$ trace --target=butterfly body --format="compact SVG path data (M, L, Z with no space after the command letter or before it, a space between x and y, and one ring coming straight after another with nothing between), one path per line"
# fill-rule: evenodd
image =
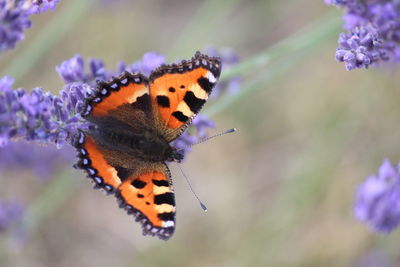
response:
M100 146L122 153L128 153L133 157L146 162L156 162L175 161L180 162L183 158L183 154L178 152L178 150L165 140L165 138L158 133L152 128L141 127L140 130L134 128L119 121L110 120L96 125L96 128L90 130L90 135L94 136Z
M87 120L91 123L89 129L80 132L74 143L80 159L76 166L85 170L88 175L94 182L96 188L101 188L117 197L121 207L127 210L129 214L133 214L142 225L144 234L155 235L165 240L171 237L175 228L175 201L170 173L166 163L170 161L180 162L183 158L183 151L174 147L171 142L180 136L204 104L217 80L220 74L221 66L219 59L197 53L190 61L183 61L179 64L164 65L154 70L148 78L140 74L132 74L127 72L108 82L99 82L96 94L87 100L82 115Z

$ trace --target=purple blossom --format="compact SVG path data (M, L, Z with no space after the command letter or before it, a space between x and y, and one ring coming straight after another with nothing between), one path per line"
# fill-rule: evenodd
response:
M339 38L339 46L336 52L336 60L344 62L347 70L351 70L355 68L367 68L372 64L378 63L391 60L395 62L400 61L400 0L371 0L367 1L359 0L325 0L326 4L336 5L345 8L345 14L343 17L344 27L349 33L342 33Z
M123 61L120 62L118 68L118 69L121 74L124 71L128 71L132 73L141 73L146 76L149 76L152 70L153 70L161 65L166 63L165 58L164 56L159 54L155 52L149 52L144 54L141 60L133 62L132 64L128 65Z
M173 145L179 149L183 149L185 154L186 153L191 151L191 146L208 137L208 132L210 128L215 128L215 122L206 118L205 116L201 115L197 115L193 120L190 129L184 132L179 138L174 141Z
M373 63L379 62L381 60L389 60L389 54L388 56L387 51L383 46L383 40L379 37L378 33L374 32L374 28L369 30L365 27L358 27L354 29L349 34L341 33L338 41L340 45L337 49L336 54L336 59L339 61L344 62L347 70L351 70L355 68L360 68L364 67L366 68Z
M81 120L79 113L84 99L88 97L91 91L90 86L80 83L72 83L66 86L61 92L61 98L44 91L42 88L36 88L29 92L23 89L12 90L13 79L4 76L0 81L0 144L3 146L13 139L17 138L31 141L32 140L48 143L49 142L60 145L72 134L79 128L87 124Z
M400 223L400 165L397 164L393 166L387 158L381 166L377 176L372 175L359 186L356 197L354 211L356 218L368 224L373 229L378 232L386 234L397 228Z
M196 131L196 135L199 140L203 139L207 137L208 137L208 130L212 128L215 128L216 126L215 122L210 120L205 116L200 114L195 117L192 123L192 124Z
M68 84L76 82L84 83L88 83L94 87L94 81L98 79L101 80L106 80L112 77L109 75L105 69L105 65L103 61L99 59L89 59L89 72L85 72L85 63L83 58L79 55L76 55L70 59L63 62L63 63L56 67L56 70L65 83Z
M3 174L4 172L11 173L14 171L31 171L33 175L42 181L48 181L53 177L63 168L73 163L75 159L75 150L70 146L66 146L61 149L56 148L54 145L45 145L34 142L18 141L20 142L11 142L6 146L0 148L0 168Z
M15 48L15 44L20 41L24 38L23 31L31 26L31 22L29 19L29 13L27 9L23 6L23 1L0 0L0 52L9 49Z
M31 26L30 15L35 14L49 10L54 10L56 3L61 0L38 0L34 1L30 0L0 0L0 52L10 49L15 48L16 43L24 39L24 31Z
M4 232L9 226L15 222L21 217L23 209L21 204L19 202L15 201L0 201L0 232Z
M190 146L196 143L198 140L195 135L191 135L188 131L186 131L182 133L182 134L179 138L174 141L173 146L179 149L181 149L186 153L191 151L191 147Z
M36 14L46 12L49 10L54 11L56 7L56 5L61 1L59 0L33 0L34 6L33 4L34 13Z

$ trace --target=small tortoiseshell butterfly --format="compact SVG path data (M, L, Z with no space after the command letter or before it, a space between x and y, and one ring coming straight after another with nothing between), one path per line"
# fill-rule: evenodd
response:
M183 61L179 64L163 65L157 68L147 77L141 74L133 74L126 72L108 82L98 82L97 92L87 100L81 115L92 124L89 130L82 131L76 136L74 144L78 152L79 160L75 167L83 169L94 182L96 188L100 188L111 194L115 194L121 207L127 210L128 214L133 214L142 225L144 235L156 235L160 238L166 240L172 236L175 228L175 199L169 170L165 162L175 161L180 162L183 158L182 150L172 147L170 143L180 136L203 106L212 90L220 75L221 69L221 63L219 58L206 56L199 52L189 61Z

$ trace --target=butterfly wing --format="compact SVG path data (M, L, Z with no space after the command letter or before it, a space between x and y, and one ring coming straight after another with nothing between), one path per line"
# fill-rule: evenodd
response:
M142 225L144 234L155 235L165 240L171 237L175 228L175 200L168 167L163 162L151 163L132 155L128 149L124 148L117 136L115 143L110 143L111 137L104 138L104 134L127 133L140 135L144 129L154 128L153 117L150 100L147 78L141 75L127 73L109 82L99 82L96 94L87 100L82 116L95 125L85 132L81 131L75 138L74 145L78 152L79 161L75 166L86 171L88 177L92 179L96 188L104 189L107 193L115 193L122 207L135 216Z
M140 74L133 74L126 72L119 77L115 78L108 82L98 82L97 90L93 96L87 99L81 115L86 119L97 124L111 119L120 121L129 125L135 130L139 130L144 126L151 126L152 118L152 114L149 93L148 81L147 78Z
M75 138L74 146L77 149L79 161L74 167L82 169L86 172L88 177L91 178L94 183L96 188L104 189L108 193L114 193L116 189L121 183L121 175L118 175L117 166L113 165L106 159L105 155L107 155L109 151L106 151L98 145L93 137L82 132L80 132Z
M87 132L80 132L76 139L75 145L80 159L76 166L85 170L90 178L95 182L96 186L116 195L122 207L135 216L142 225L144 234L155 235L166 240L172 236L175 228L175 200L168 167L162 162L145 161L134 155L124 148L124 143L116 138L116 142L110 144L110 140L114 140L114 135L131 132L140 136L143 132L156 130L168 143L180 135L205 103L221 72L221 64L219 59L197 53L190 61L183 61L178 65L164 65L153 71L149 79L139 74L125 73L109 82L100 82L96 93L88 99L81 115L89 121L94 123L95 127Z
M97 143L95 139L89 134L80 132L75 141L75 147L77 148L79 160L75 166L84 170L94 183L96 188L100 188L110 194L115 193L121 207L127 210L128 214L133 214L142 225L144 235L156 235L160 238L166 240L172 236L175 228L175 200L168 167L163 163L149 163L140 161L127 154L106 149Z
M142 225L144 235L156 235L160 238L166 240L171 237L175 229L175 199L169 171L168 167L162 163L158 163L149 168L147 166L142 170L132 173L117 189L116 195L119 200L120 204L129 214L133 214Z
M163 65L152 72L150 76L150 96L156 125L164 136L168 142L173 141L183 132L194 117L200 110L206 101L221 73L221 63L219 58L209 57L198 52L190 61L183 61L179 64Z

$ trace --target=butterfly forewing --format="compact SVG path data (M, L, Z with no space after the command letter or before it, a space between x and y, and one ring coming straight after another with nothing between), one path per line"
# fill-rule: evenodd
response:
M221 64L219 59L203 55L198 53L191 61L185 61L177 65L164 65L155 70L150 76L150 95L157 124L166 138L169 142L177 138L184 130L198 112L200 111L216 83L221 71Z
M131 74L127 72L118 77L108 82L98 82L98 87L95 95L88 99L82 113L84 118L95 123L106 120L108 118L113 118L130 125L135 128L150 125L153 119L151 109L148 82L147 78L140 74Z

